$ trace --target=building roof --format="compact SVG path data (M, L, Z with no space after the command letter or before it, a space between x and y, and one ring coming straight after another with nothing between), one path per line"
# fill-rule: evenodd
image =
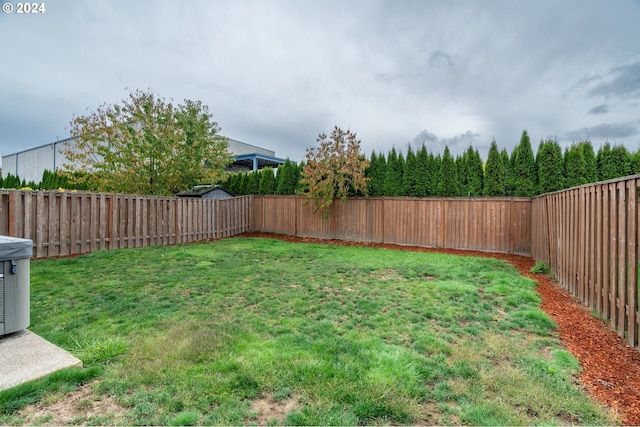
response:
M234 195L219 185L213 185L215 186L207 185L199 185L193 187L189 190L183 191L178 193L177 196L184 197L200 197L210 192L215 191L219 191L223 192L227 194L231 197L235 197Z

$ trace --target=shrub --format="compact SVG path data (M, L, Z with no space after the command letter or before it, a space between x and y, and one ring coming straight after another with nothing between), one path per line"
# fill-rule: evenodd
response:
M531 273L536 274L541 274L548 275L552 273L551 269L547 263L543 262L536 262L536 263L530 270Z

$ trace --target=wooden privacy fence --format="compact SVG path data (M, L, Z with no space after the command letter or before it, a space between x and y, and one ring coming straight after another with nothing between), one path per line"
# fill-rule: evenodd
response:
M210 199L134 196L133 195L30 191L15 191L1 190L0 195L0 234L30 239L34 241L33 258L41 258L86 253L98 250L141 247L151 245L168 245L233 236L252 230L252 209L251 196L220 200Z
M322 214L313 214L312 202L305 206L306 198L293 196L254 196L254 231L350 241L376 242L433 247L480 250L524 254L529 255L531 250L531 199L527 198L368 198L354 198L347 201L336 200L330 208L328 219L324 222Z
M388 243L523 254L548 263L561 284L605 319L632 346L639 347L640 315L638 309L638 210L640 175L578 187L532 198L356 198L345 201L335 200L325 222L322 214L312 214L312 204L305 205L306 198L293 196L248 196L222 200L84 193L0 190L0 234L31 239L34 243L34 258L71 255L99 250L185 243L232 236L253 231L352 241Z
M639 314L638 309L638 190L640 183L640 175L588 185L535 197L532 203L532 254L536 260L544 261L548 263L562 286L610 323L611 327L632 346L638 347Z

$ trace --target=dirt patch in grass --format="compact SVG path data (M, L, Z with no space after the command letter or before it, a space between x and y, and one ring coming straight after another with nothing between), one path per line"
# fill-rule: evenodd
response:
M476 256L506 260L516 267L523 276L530 277L538 282L537 292L542 296L542 309L549 314L558 326L560 337L564 345L581 363L583 370L580 376L580 381L590 395L619 414L625 425L640 425L640 352L631 347L601 320L594 317L584 305L547 276L530 274L529 270L535 265L534 258L517 255L474 251L433 248L364 242L351 242L336 240L328 240L261 233L246 233L242 237L254 237L277 238L285 241L315 243L350 246L363 246L401 250L444 253L465 256Z
M91 418L97 416L105 417L110 414L114 416L114 422L117 423L118 415L126 410L113 399L107 396L95 396L92 389L93 383L88 383L67 394L54 403L41 402L37 404L27 406L20 411L20 416L25 417L25 424L31 425L35 424L49 426L55 426L72 424L79 425L87 425Z
M262 426L267 425L270 420L277 420L279 425L282 424L286 415L298 407L298 397L294 395L282 400L274 400L273 396L269 394L269 396L253 401L251 405L251 411L256 413L256 419L254 420L257 424Z

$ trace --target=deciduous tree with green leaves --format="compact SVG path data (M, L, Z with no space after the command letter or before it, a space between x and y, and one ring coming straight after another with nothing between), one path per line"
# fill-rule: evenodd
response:
M219 181L223 175L225 167L232 162L227 139L219 134L221 128L212 118L207 106L198 101L185 100L183 104L175 106L171 102L157 96L153 92L136 90L118 104L102 106L85 116L74 117L71 123L71 134L77 138L75 147L65 151L68 164L64 169L74 184L79 178L87 180L91 188L98 191L111 191L138 194L161 195L172 195L198 184L211 184ZM78 170L88 172L74 177L71 173Z
M346 200L351 192L358 192L367 195L367 179L365 172L370 163L360 151L361 141L357 139L356 133L349 130L344 131L336 125L329 136L323 133L318 136L317 141L320 146L307 149L306 158L306 165L303 171L301 182L306 186L305 193L308 198L307 203L314 200L314 213L322 211L326 218L330 207L335 197Z

